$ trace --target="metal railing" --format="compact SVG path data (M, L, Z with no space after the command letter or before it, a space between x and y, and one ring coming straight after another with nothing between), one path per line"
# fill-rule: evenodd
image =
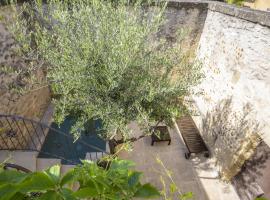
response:
M10 163L4 163L3 165L3 169L7 170L14 169L18 171L26 173L30 173L32 171L30 170L25 168L19 165Z
M76 154L81 152L72 152L71 141L75 141L72 135L63 132L38 121L14 115L8 115L0 114L0 150L5 150L14 151L18 150L23 151L34 151L38 152L44 156L45 155L51 158L57 158L66 161L70 164L79 164L80 161L67 158L71 153ZM51 152L43 149L42 147L48 134L49 133L55 135L57 135L63 139L65 144L66 149L61 149L61 154ZM98 147L92 144L89 144L81 139L76 140L76 145L85 151L93 152L88 155L88 159L93 160L98 160L99 158L109 154L109 153ZM85 158L80 157L81 160ZM52 144L57 146L58 144Z

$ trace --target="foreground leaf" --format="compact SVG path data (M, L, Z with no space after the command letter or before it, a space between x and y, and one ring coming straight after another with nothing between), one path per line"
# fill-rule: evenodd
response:
M26 179L26 178L30 175L26 173L22 173L14 170L3 170L0 174L0 185L1 183L5 183L7 182L12 183L14 184L19 183Z
M149 184L145 184L139 188L135 194L134 197L145 198L152 198L159 197L160 195L159 191L156 188Z
M26 200L26 196L21 193L17 193L13 196L12 197L10 200Z
M10 199L17 193L18 189L15 185L7 184L0 186L0 199L3 200L1 199L5 200L9 200Z
M41 200L62 200L61 196L55 191L49 191L43 194L38 198L36 199Z
M193 193L192 192L188 192L180 196L180 199L183 200L187 200L193 198Z
M139 182L140 178L142 174L143 173L138 172L134 171L136 172L131 172L131 173L128 178L128 183L129 187L133 187L137 185Z
M42 172L36 172L30 175L32 176L20 185L20 192L24 193L29 192L37 192L44 191L48 190L53 189L55 188L55 184L51 178L46 174Z
M60 166L58 165L56 165L49 168L50 169L45 170L45 173L56 183L58 183L60 178Z
M126 170L130 168L130 167L134 167L135 165L136 164L132 161L128 160L116 160L118 161L113 161L110 167L110 170L115 170L113 169L122 170Z
M69 189L65 188L61 189L61 194L64 200L76 200L76 198L73 194L73 191Z
M73 181L75 176L73 168L72 170L68 171L62 178L60 182L61 187L62 186Z
M91 187L92 188L88 187L85 187L87 188L83 188L74 193L74 196L80 198L84 198L95 197L99 195L99 194L96 189Z

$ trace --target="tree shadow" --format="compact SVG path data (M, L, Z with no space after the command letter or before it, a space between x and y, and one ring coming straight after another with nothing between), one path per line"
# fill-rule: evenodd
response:
M241 145L249 140L252 140L252 136L260 134L262 128L260 123L253 118L255 112L251 104L245 104L241 107L235 107L232 97L227 99L219 102L212 112L208 112L202 121L201 131L203 137L215 160L215 165L218 166L220 174L222 174L223 169L229 169L236 155L243 149ZM249 160L240 162L236 159L237 165L233 165L234 169L232 169L234 174L232 180L234 186L241 199L253 199L258 196L260 196L263 192L257 182L265 175L261 171L266 168L270 153L270 149L264 142L260 141L258 147L256 149L252 145L243 152L245 154L256 152ZM206 170L210 166L201 164L199 165ZM241 159L248 158L248 156L244 157L240 156L235 158Z
M258 146L255 153L250 159L246 161L242 167L240 172L233 178L232 182L241 199L247 199L247 200L251 199L255 196L261 195L262 193L267 192L269 193L270 191L262 191L262 189L260 185L262 181L261 179L266 179L270 178L270 177L265 177L265 173L264 172L267 167L270 163L269 159L270 157L270 148L262 141Z
M227 99L219 102L213 111L207 113L202 122L202 135L211 151L215 157L218 165L222 168L227 168L230 164L234 156L240 148L242 143L247 139L248 134L256 134L260 132L260 125L257 121L252 119L252 115L255 113L251 105L247 103L241 107L236 108L233 104L232 98L231 97Z

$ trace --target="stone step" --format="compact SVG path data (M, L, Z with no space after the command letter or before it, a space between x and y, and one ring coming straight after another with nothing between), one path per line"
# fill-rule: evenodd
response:
M85 159L88 160L96 161L103 157L103 153L101 152L88 152L86 155Z
M61 165L61 174L65 174L67 172L71 169L75 167L75 165Z
M36 165L36 171L40 171L45 170L54 165L58 165L57 164L61 166L61 159L49 158L37 158Z
M0 163L5 162L19 165L23 167L32 171L36 171L36 160L38 153L39 152L29 151L0 151Z
M109 142L107 140L106 143L106 152L110 152Z

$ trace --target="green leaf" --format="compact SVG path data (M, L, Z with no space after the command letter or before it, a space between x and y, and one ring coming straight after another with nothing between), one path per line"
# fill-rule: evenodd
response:
M133 161L127 160L116 160L112 161L110 168L110 170L114 170L115 169L119 171L120 170L126 170L130 168L135 166L135 163Z
M152 198L159 197L160 195L159 191L154 187L148 183L149 184L145 184L140 187L135 194L134 197L143 198Z
M267 198L263 197L259 197L254 200L269 200Z
M13 170L3 170L0 174L0 184L5 183L19 183L26 179L29 175L30 174L20 172Z
M129 187L133 187L137 185L139 182L140 178L142 174L141 172L132 171L129 176L128 179L128 183Z
M98 192L96 193L100 193L100 191L99 184L97 182L94 178L90 178L85 185L87 189L88 188L92 188L96 190Z
M55 191L49 191L43 194L39 197L36 199L41 200L60 200L62 199L60 195Z
M171 183L170 186L170 192L173 193L177 190L177 186L173 183Z
M96 177L95 179L95 183L94 181L95 186L99 192L99 188L105 188L103 189L108 188L109 188L110 184L109 186L107 182L106 181L106 179L108 178L104 177L98 176L100 177Z
M73 191L69 189L65 188L62 188L61 191L62 196L64 199L65 200L76 200L75 196L73 195Z
M99 194L95 188L91 187L85 187L87 188L83 188L73 193L75 194L72 194L76 197L80 198L84 198L95 197L99 195Z
M56 183L58 183L60 178L60 166L58 165L56 165L49 168L50 169L45 170L45 173Z
M14 185L9 184L5 184L5 185L0 186L0 196L1 200L3 199L4 200L8 200L12 198L17 192L18 191L18 187L17 187Z
M26 179L23 183L20 184L20 192L24 193L27 192L36 192L45 191L50 189L54 189L56 185L55 186L55 182L45 173L41 172L34 172L36 173L32 173L30 178Z
M26 196L21 193L17 193L9 200L26 200Z
M188 192L180 196L180 199L183 200L187 200L193 198L193 193L192 192Z
M62 186L73 181L75 176L74 171L74 169L73 169L69 171L61 178L60 185Z

